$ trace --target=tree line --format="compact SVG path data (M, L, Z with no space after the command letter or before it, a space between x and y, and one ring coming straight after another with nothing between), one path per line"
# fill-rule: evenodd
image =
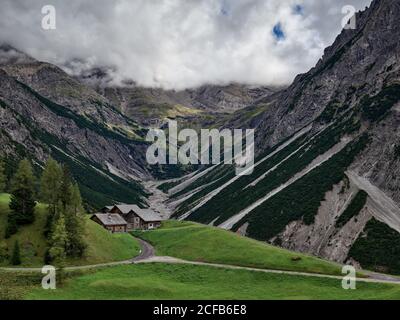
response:
M48 248L45 257L45 264L53 263L61 267L65 264L66 257L81 258L85 253L87 246L84 239L85 229L85 221L81 195L78 185L73 179L66 165L62 165L50 157L47 162L39 180L36 179L31 163L28 159L23 159L19 164L16 172L10 182L10 189L11 199L9 205L10 211L7 218L5 237L8 238L17 233L21 226L32 224L35 220L35 209L39 201L47 205L47 214L44 234L48 243ZM14 266L21 263L19 243L15 241L10 261ZM4 164L0 162L0 193L5 191L7 180L4 170ZM39 192L36 192L36 184L40 184Z

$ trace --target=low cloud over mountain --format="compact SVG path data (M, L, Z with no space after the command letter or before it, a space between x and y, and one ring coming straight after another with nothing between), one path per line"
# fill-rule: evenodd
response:
M110 67L112 79L116 85L125 79L133 79L138 85L174 89L180 89L199 86L205 84L224 84L235 82L258 85L278 85L290 83L295 75L307 71L322 56L324 48L331 43L341 29L342 7L349 4L361 9L370 4L371 0L221 0L168 0L164 1L132 0L111 1L99 0L52 1L48 0L2 0L0 16L0 40L28 53L36 58L65 66L65 70L75 74L89 68L105 66ZM57 29L46 31L41 28L42 6L55 5L57 16Z

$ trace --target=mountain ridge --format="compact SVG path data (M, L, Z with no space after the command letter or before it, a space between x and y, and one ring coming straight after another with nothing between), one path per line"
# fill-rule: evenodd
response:
M324 57L308 73L299 75L287 89L267 97L251 108L262 110L249 119L239 114L228 127L246 126L250 125L256 128L256 166L253 175L248 177L235 177L232 169L216 167L203 174L191 177L192 182L171 195L170 205L175 206L175 217L228 228L259 240L263 240L297 251L310 253L339 262L345 262L386 271L399 272L396 261L399 257L397 252L389 254L386 240L377 238L378 230L387 230L395 243L400 236L400 195L398 175L400 164L398 154L400 85L398 59L400 48L396 35L399 29L400 4L392 0L375 0L366 11L357 13L357 28L353 30L344 30L330 47L325 50ZM369 194L364 205L353 212L343 225L337 223L360 191ZM366 244L376 242L368 257ZM380 261L371 261L374 254L381 256Z
M0 139L4 144L6 154L16 156L18 150L31 153L40 166L48 154L54 154L74 165L77 177L83 168L98 172L85 180L95 179L96 185L86 186L87 181L80 181L85 195L95 194L94 203L135 201L146 205L146 193L140 182L156 177L166 179L172 175L176 178L159 187L163 190L170 190L169 199L165 205L174 210L173 218L192 220L221 227L286 248L319 256L343 263L349 263L388 272L399 272L400 251L390 248L390 243L400 243L400 143L400 95L399 30L400 2L393 0L374 0L369 8L356 14L357 29L343 30L318 63L307 73L299 75L289 87L277 92L267 89L252 93L241 86L203 88L176 96L158 89L114 88L88 86L69 76L57 67L25 59L27 63L0 65L0 118L4 125ZM220 165L204 168L182 178L183 171L175 167L166 172L164 168L150 168L144 160L146 127L152 124L159 125L171 117L190 127L256 128L256 163L253 175L237 177L233 167ZM106 182L96 183L104 175L115 184L104 190L97 190ZM203 107L202 103L219 108L217 113ZM175 102L188 102L186 108L177 109ZM127 110L130 103L133 110L142 108L140 112L130 114ZM237 111L225 114L226 108ZM365 192L366 200L358 200Z

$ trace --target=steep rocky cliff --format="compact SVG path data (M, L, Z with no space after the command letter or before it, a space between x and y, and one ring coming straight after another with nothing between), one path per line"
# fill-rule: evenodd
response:
M143 139L145 131L114 108L105 98L71 78L56 66L36 61L20 52L4 45L0 50L2 58L0 68L0 113L1 131L0 140L2 141L1 156L6 157L9 167L15 167L15 161L23 157L29 157L36 164L37 170L41 168L49 155L63 162L68 163L74 176L80 184L84 197L90 204L99 206L110 201L131 201L142 203L145 192L136 180L147 178L151 176L146 166Z
M348 262L389 272L400 272L397 262L400 258L400 251L388 244L400 241L400 183L398 174L400 167L399 123L400 119L400 45L398 41L400 30L400 3L395 0L375 0L366 11L357 13L357 28L353 30L343 30L332 46L326 49L323 58L308 73L299 75L287 89L261 99L244 113L238 112L228 127L255 127L257 157L254 173L250 176L236 177L233 168L228 169L220 166L201 172L182 188L175 186L171 191L171 205L175 206L175 216L181 219L188 219L216 225L288 248L314 254L340 262ZM385 238L382 231L391 236Z

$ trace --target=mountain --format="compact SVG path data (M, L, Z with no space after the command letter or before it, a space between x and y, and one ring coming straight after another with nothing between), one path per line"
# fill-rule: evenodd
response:
M0 51L1 62L0 69L0 120L1 124L0 141L2 145L0 156L5 157L9 173L15 169L15 162L24 157L29 157L35 165L37 171L40 171L49 155L60 161L68 164L72 173L79 184L83 195L89 205L98 206L114 201L144 203L146 192L138 181L152 176L147 166L144 155L145 145L144 141L145 129L123 115L103 97L90 88L79 83L56 66L38 61L8 46L1 46Z
M400 142L400 94L399 63L400 3L396 0L374 0L370 7L356 15L357 25L356 30L343 30L314 68L298 76L290 86L281 90L251 87L235 84L227 86L208 86L182 91L141 88L130 82L121 87L113 86L108 70L99 68L77 76L70 76L56 66L36 60L9 46L2 46L0 50L0 89L1 155L6 157L9 172L13 170L16 160L26 156L32 159L38 172L49 155L69 165L87 202L94 206L118 202L160 206L164 210L172 210L174 219L191 220L220 227L286 248L385 272L400 273ZM186 177L179 166L149 167L144 157L147 145L144 140L148 126L161 126L165 119L180 119L180 126L198 127L256 128L256 162L253 174L246 176L236 176L234 167L222 165L202 168ZM170 193L166 202L161 190ZM161 183L151 180L175 178ZM150 196L144 186L149 186L154 194Z
M133 81L125 81L123 85L116 86L112 84L111 69L101 68L96 68L87 71L79 73L76 77L79 81L93 88L100 94L117 106L122 113L132 119L144 126L154 126L160 125L167 119L178 119L185 125L190 127L211 125L236 111L243 109L253 104L260 99L267 97L279 90L279 88L259 87L248 86L239 84L232 84L224 86L212 85L207 85L197 88L178 91L174 90L166 90L159 88L147 88L136 86Z
M145 140L148 126L156 121L159 126L164 120L179 117L192 127L207 123L211 126L215 123L218 112L211 112L212 109L220 109L221 117L227 116L225 111L243 107L248 103L268 94L270 90L234 85L223 88L209 86L193 91L178 92L131 87L99 87L99 80L107 76L97 69L96 82L92 76L72 77L57 66L45 62L41 62L8 45L0 45L0 120L2 124L0 139L3 147L0 156L6 158L7 170L10 176L15 169L15 162L24 157L29 157L36 166L37 172L41 171L48 156L68 164L74 177L80 185L83 196L90 207L101 207L107 204L119 202L147 205L148 190L143 186L143 182L160 178L164 179L183 175L189 169L178 166L148 166L145 156L148 144ZM206 107L210 101L214 101L214 106Z
M385 272L400 273L400 182L399 178L400 162L399 124L400 120L400 65L399 61L400 5L397 0L374 0L369 8L356 14L357 28L353 30L343 30L331 47L327 48L322 59L308 73L299 75L288 88L259 100L253 105L235 114L225 126L229 127L256 128L256 163L253 175L240 177L235 175L234 168L220 165L202 170L186 179L170 182L159 187L170 194L169 206L175 209L174 216L237 231L248 236L294 250L309 253L340 262L346 262Z

